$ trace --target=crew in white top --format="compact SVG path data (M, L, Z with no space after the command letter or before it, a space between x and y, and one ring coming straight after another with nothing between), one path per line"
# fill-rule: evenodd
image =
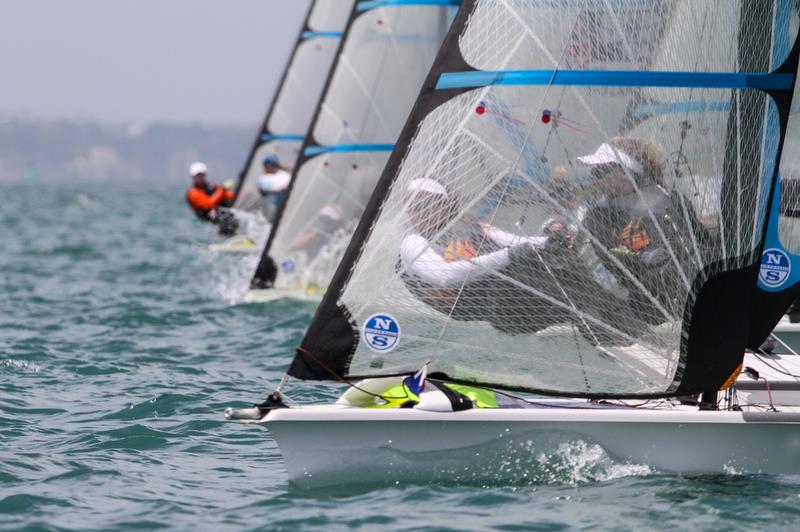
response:
M406 274L415 278L432 287L457 288L469 279L473 281L505 267L510 263L509 249L528 246L532 248L542 247L548 240L547 236L526 237L509 233L491 225L475 222L461 222L447 232L456 235L456 239L445 242L436 242L432 240L455 216L457 207L450 197L445 187L432 179L420 178L411 181L406 190L411 196L408 204L411 221L416 231L405 236L400 245L400 259ZM488 252L481 254L475 247L478 243Z

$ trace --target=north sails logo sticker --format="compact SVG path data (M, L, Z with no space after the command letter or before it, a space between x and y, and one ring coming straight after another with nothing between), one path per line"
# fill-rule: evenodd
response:
M365 342L370 349L377 352L390 352L397 344L400 337L400 329L399 324L395 318L387 314L374 314L368 318L363 327L362 334Z
M772 248L764 251L761 262L759 276L762 283L770 288L776 288L782 286L787 280L791 272L791 263L788 255L782 250L776 248Z

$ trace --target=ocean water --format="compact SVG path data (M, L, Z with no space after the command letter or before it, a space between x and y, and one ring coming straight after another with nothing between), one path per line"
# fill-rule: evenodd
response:
M519 530L606 529L792 529L800 525L800 477L745 475L686 476L665 474L642 464L617 464L594 445L572 441L539 467L535 462L514 481L461 485L456 482L407 482L400 478L388 486L351 485L306 490L289 484L276 446L265 429L223 422L222 409L258 401L278 383L314 309L305 303L230 304L244 281L240 267L196 248L215 239L212 229L193 219L184 203L180 188L106 184L0 186L5 201L0 211L0 470L0 529L51 530L131 530L144 529L243 530L361 529L365 530L490 529ZM292 385L291 396L304 401L333 399L339 391L335 385Z

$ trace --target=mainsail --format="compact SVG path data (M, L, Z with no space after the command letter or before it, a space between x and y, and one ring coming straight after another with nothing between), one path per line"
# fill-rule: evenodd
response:
M252 283L253 288L276 287L324 290L339 261L391 151L446 33L458 2L451 0L360 1L356 4L344 37L342 47L298 162L287 198L273 226L265 249Z
M288 373L306 379L378 377L413 372L422 367L453 381L550 394L589 397L651 397L715 391L736 371L748 340L761 259L797 67L797 20L798 6L793 0L612 0L465 0L354 236Z
M276 155L283 166L292 167L295 163L334 58L354 0L314 0L311 4L293 51L255 141L249 153L245 166L239 176L234 207L245 210L257 211L263 206L257 182L262 173L262 159L267 155Z

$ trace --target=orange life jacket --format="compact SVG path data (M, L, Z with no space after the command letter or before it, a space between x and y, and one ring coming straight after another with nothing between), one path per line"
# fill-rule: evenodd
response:
M192 209L199 215L206 217L210 211L220 206L224 202L233 200L234 193L220 186L207 185L206 187L199 187L193 186L188 189L187 194L187 201Z
M613 230L613 237L617 246L621 247L625 247L632 251L639 251L645 248L651 244L650 238L642 223L641 218L636 218L630 222L618 233Z

